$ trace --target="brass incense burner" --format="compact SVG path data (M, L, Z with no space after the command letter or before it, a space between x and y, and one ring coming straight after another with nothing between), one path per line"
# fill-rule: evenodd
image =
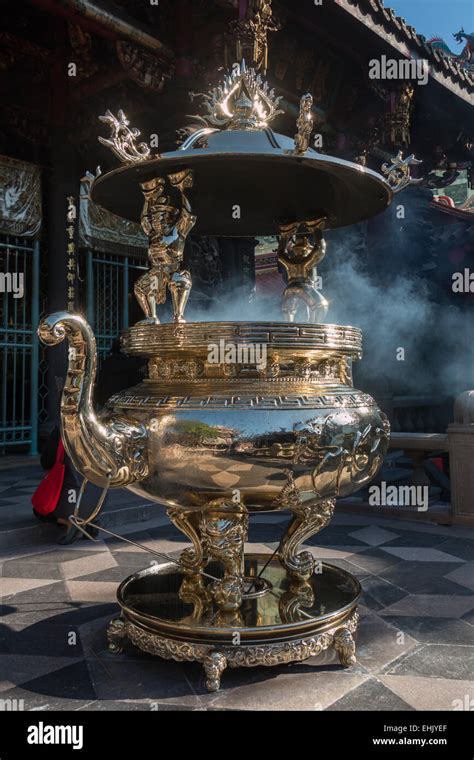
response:
M64 444L77 469L90 481L102 487L124 487L165 507L169 518L191 542L178 561L166 560L126 579L117 591L122 615L109 626L110 649L120 651L126 638L142 649L162 657L203 662L209 690L217 690L224 667L268 665L304 659L334 646L343 665L353 664L359 583L344 571L321 562L300 545L330 522L337 497L346 496L367 484L380 468L388 444L389 424L371 397L352 387L352 361L361 358L361 332L354 327L322 324L328 304L316 286L316 267L325 254L323 229L355 222L383 210L393 198L389 182L364 167L322 155L308 147L312 125L310 95L302 99L295 140L272 132L268 124L278 111L278 99L256 72L242 64L206 99L207 115L177 151L153 157L145 144L136 145L138 130L131 130L123 113L103 117L111 128L111 139L104 139L124 165L95 180L91 196L110 211L140 221L149 238L150 269L134 287L145 318L121 335L124 352L148 357L148 377L141 384L114 395L99 414L94 408L93 391L96 369L96 347L93 332L81 316L64 312L48 316L39 327L40 338L50 346L68 338L71 355L61 408ZM283 322L185 322L184 315L193 275L182 267L186 235L192 230L221 235L280 234L279 258L289 277L282 304ZM292 516L274 555L245 554L248 524L256 512L287 510ZM157 310L171 294L173 323L160 324ZM241 215L231 214L237 204Z

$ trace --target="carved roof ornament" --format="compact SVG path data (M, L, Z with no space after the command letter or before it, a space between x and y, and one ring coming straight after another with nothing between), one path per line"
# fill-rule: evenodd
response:
M271 0L249 0L248 6L245 18L230 23L228 29L228 38L235 40L235 54L237 60L247 59L256 70L266 74L268 63L268 32L273 32L281 29L281 24L274 18ZM227 66L230 62L228 46L226 46Z
M397 93L392 93L390 99L390 111L385 115L384 132L384 142L393 146L408 146L410 143L410 124L411 118L412 102L414 94L414 85L410 82L404 82Z
M76 63L79 76L84 79L89 78L96 73L99 67L92 58L92 39L90 34L78 24L72 22L68 22L68 34L73 54L72 60Z
M462 43L465 39L465 45L460 54L453 53L442 38L435 37L427 41L432 50L438 52L444 57L456 63L462 68L471 74L474 73L474 62L473 58L474 46L474 32L469 33L465 33L463 26L459 32L452 34L457 43Z
M192 116L210 126L222 129L257 130L266 129L271 121L279 114L284 112L278 108L281 97L276 97L274 89L270 90L268 84L254 68L247 69L244 59L240 65L236 64L233 69L231 74L225 76L223 83L208 94L199 94L204 100L207 113L201 116Z
M99 116L99 120L109 125L111 130L110 138L107 139L100 136L98 139L100 143L110 148L117 157L124 163L133 163L153 158L150 148L144 141L137 145L136 140L140 135L140 131L136 128L130 128L130 123L123 111L119 109L117 118L109 109L103 116Z
M164 89L165 80L170 78L174 72L174 66L168 64L166 67L160 59L152 53L134 45L124 40L117 40L116 45L117 56L123 69L127 74L127 76L141 88L155 92L160 92Z
M422 184L424 178L415 179L410 176L410 165L420 165L422 161L415 158L414 153L403 159L403 152L399 151L396 157L391 159L392 165L386 163L382 165L381 170L385 176L393 192L397 193L409 186Z

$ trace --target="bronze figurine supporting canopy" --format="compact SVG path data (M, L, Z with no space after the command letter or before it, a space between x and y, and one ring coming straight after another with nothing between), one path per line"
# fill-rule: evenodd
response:
M322 324L328 304L316 286L316 267L325 254L323 229L357 222L388 207L393 193L387 180L364 167L319 154L308 146L312 122L304 99L295 140L273 132L268 123L278 111L278 99L256 72L242 64L207 100L207 112L200 127L176 151L153 157L143 144L135 146L138 130L130 130L124 114L105 116L113 131L109 143L124 165L94 180L91 197L114 213L140 221L150 240L150 269L136 284L135 291L145 318L122 334L124 352L148 357L148 379L113 396L99 413L92 402L97 352L93 332L81 315L60 312L47 317L38 328L41 339L50 346L67 338L72 349L61 409L64 444L77 469L90 481L102 487L125 487L166 507L168 517L192 542L177 561L160 562L124 580L117 593L122 615L109 625L110 649L120 651L126 638L142 649L165 658L203 662L209 690L217 690L224 667L270 665L305 659L333 646L344 667L355 662L354 634L357 624L358 582L343 570L322 562L301 545L330 522L336 501L368 484L380 468L388 444L389 424L372 398L352 386L352 361L361 358L361 333L356 327ZM184 322L184 314L192 277L181 265L185 238L193 227L198 233L224 235L280 234L279 259L288 276L282 307L284 322ZM274 556L244 552L249 522L256 512L287 510L292 517ZM170 290L174 322L161 325L156 309L166 298ZM214 352L216 347L232 348L232 358ZM231 216L235 203L242 209L238 220Z

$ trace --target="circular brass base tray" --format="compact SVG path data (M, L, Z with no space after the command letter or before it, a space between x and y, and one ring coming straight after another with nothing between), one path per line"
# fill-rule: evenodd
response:
M245 582L260 575L263 569L262 577L269 584L264 593L254 595L250 591L237 612L223 612L216 608L209 597L210 579L199 576L186 577L172 562L153 565L131 576L122 583L118 590L118 600L127 618L156 632L179 639L209 644L218 643L232 644L236 630L245 643L259 643L269 640L287 641L295 637L322 630L344 620L355 608L360 592L360 585L350 574L330 564L322 563L320 573L315 572L309 581L295 581L275 557L263 571L269 556L252 554L245 557ZM206 573L219 577L220 564L211 562L206 568Z
M111 621L108 631L110 651L120 652L126 638L142 650L167 659L199 661L203 663L206 672L208 689L213 691L219 688L220 676L225 667L272 665L303 660L332 647L338 652L341 664L347 666L355 663L355 647L353 637L357 624L356 608L361 589L358 581L345 571L326 563L307 581L294 580L276 558L268 562L269 555L252 554L245 557L245 578L256 578L260 573L267 582L261 594L249 593L236 612L224 612L214 605L210 591L211 580L202 576L186 576L172 563L156 564L127 578L118 589L118 600L122 610L121 618ZM210 562L205 573L218 576L219 564Z

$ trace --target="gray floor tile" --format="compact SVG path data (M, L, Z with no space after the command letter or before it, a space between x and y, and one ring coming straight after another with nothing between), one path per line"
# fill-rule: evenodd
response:
M392 531L388 531L378 526L369 526L352 532L348 535L371 546L377 546L398 538L398 534Z
M398 616L402 615L424 617L453 618L459 618L474 607L474 595L469 595L457 596L451 595L417 594L411 594L379 611L380 616L393 615Z
M78 606L72 603L64 581L56 581L47 586L29 591L20 593L4 604L4 609L0 608L0 621L5 624L31 625L45 619L52 623L58 620L62 613L68 612Z
M466 561L474 561L474 540L465 540L456 538L454 539L449 539L438 546L439 549L459 558Z
M414 709L408 703L401 699L388 688L379 681L374 678L372 678L330 706L327 710L334 711L372 711L376 710L399 711L411 711Z
M58 563L50 561L51 562L27 562L23 560L8 560L2 564L0 575L5 578L9 577L14 578L56 579L60 580L62 577Z
M356 638L356 650L357 662L365 671L373 673L378 672L388 664L416 647L416 641L406 631L402 631L372 612L361 609L360 614L360 621Z
M454 645L422 645L414 651L409 653L384 669L384 673L391 675L406 675L463 680L470 680L474 671L474 647Z
M474 703L474 682L436 678L393 675L380 676L380 681L401 699L408 703L416 710L440 710L444 711L461 710L471 710Z
M33 657L37 656L63 658L82 657L83 652L79 630L78 626L64 624L52 625L47 619L26 627L10 625L0 625L0 655L22 655L26 657Z
M431 547L437 547L444 542L443 537L435 534L427 533L421 533L402 529L394 532L398 533L398 537L391 540L383 544L384 548L388 546L422 546L426 548Z
M401 589L385 580L376 576L372 575L366 578L363 583L361 600L363 604L375 610L379 610L402 599L407 595L406 591Z
M469 590L444 577L459 566L444 562L420 562L406 561L380 571L380 576L410 593L469 594Z
M366 550L356 553L351 560L353 563L372 574L383 574L383 571L389 568L399 565L402 561L401 559L385 552L376 547L371 547Z
M82 660L76 663L63 667L24 682L19 686L11 690L3 691L2 699L15 698L25 698L25 710L40 709L77 709L80 703L90 702L96 698L85 661Z
M467 562L462 566L457 568L446 575L446 579L462 586L474 592L474 561L472 562Z
M288 666L227 669L222 675L220 691L214 694L206 693L203 674L195 672L193 684L202 706L206 708L221 708L241 710L304 710L317 711L322 710L368 678L366 674L343 670L340 665L334 665L327 668L320 668L307 661L302 663L294 663Z
M164 661L157 657L147 656L142 656L138 659L129 659L121 655L112 655L105 657L96 657L88 658L87 662L90 675L98 699L107 700L129 699L133 701L149 698L157 702L177 702L190 706L198 707L199 701L192 688L186 675L182 664L171 661Z
M474 631L472 626L464 619L457 620L457 619L433 617L385 616L382 618L399 630L407 633L417 641L422 643L439 644L447 644L474 645Z
M405 561L443 562L451 562L455 564L459 562L459 558L442 551L435 547L382 545L382 550L390 554L400 558Z

